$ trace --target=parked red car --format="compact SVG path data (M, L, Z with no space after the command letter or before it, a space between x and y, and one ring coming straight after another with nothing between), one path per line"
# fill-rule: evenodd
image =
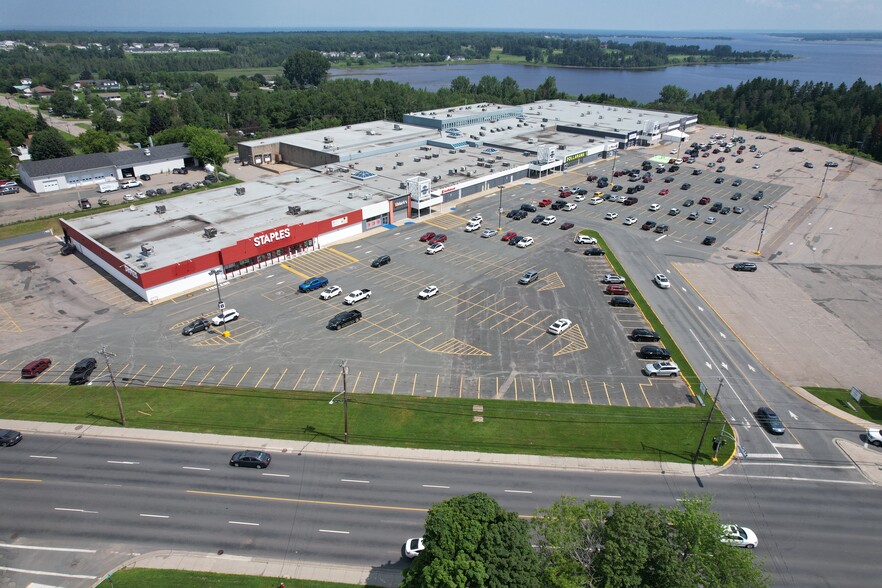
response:
M504 241L508 241L517 236L517 233L513 231L508 231L502 236L501 240Z
M425 242L429 241L435 237L436 233L432 232L428 232L426 233L420 237L419 241L421 242Z
M669 194L669 190L666 188L664 188L659 191L659 195L665 195Z
M551 204L553 200L545 198L547 199L542 199L538 204L539 207L545 207Z
M629 290L624 285L618 284L609 284L605 290L605 294L616 295L629 295Z
M431 244L442 243L446 242L448 238L446 234L437 234L428 242Z
M711 199L709 197L705 196L706 197L702 197L699 201L699 205L704 205L710 203Z
M561 198L566 198L572 195L572 192L568 190L564 190L559 193L559 194Z

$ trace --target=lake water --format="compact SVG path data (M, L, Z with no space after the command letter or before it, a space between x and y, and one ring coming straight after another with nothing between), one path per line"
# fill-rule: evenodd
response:
M757 51L772 50L794 55L798 59L766 63L671 67L661 70L639 71L597 70L505 64L456 64L432 66L396 67L353 71L331 69L331 76L370 80L377 78L408 84L414 87L434 91L448 87L455 77L464 76L476 84L485 74L501 79L509 76L516 80L521 88L536 88L548 77L555 77L558 89L572 95L599 93L603 92L645 103L657 99L662 86L671 84L685 89L694 94L728 85L735 85L758 77L852 85L859 77L871 85L882 84L882 42L861 42L809 41L759 34L738 34L725 33L731 40L666 37L599 37L627 43L643 40L664 42L670 45L698 45L703 48L711 48L716 45L730 45L735 51Z

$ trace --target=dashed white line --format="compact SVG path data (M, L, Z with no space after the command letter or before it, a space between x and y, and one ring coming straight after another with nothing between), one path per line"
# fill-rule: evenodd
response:
M167 515L160 515L154 514L140 513L139 515L140 517L151 518L157 518L166 519L171 518Z
M319 532L337 534L350 534L350 532L348 531L331 530L325 529L319 529Z
M68 578L79 579L97 579L97 576L84 575L66 574L54 572L24 569L0 566L0 571L16 572L26 574Z
M236 521L228 521L229 524L243 525L248 526L259 526L259 523L248 522Z
M427 485L425 484L421 486L425 488L444 489L450 489L450 487L449 486L439 485Z
M368 480L364 480L346 479L342 479L339 481L347 483L355 483L368 484L371 482Z
M595 495L591 494L590 497L595 498L605 498L620 499L623 497L619 495Z
M46 459L53 460L58 459L57 457L53 456L33 455L29 456L32 458L39 459Z
M264 473L261 474L264 476L289 478L290 476L291 475L285 474L284 474Z
M503 492L509 493L530 494L534 493L532 491L520 490L511 490L507 489Z
M123 461L111 460L107 460L107 463L113 464L132 465L139 465L140 463L141 462L131 461Z
M98 511L93 511L81 509L55 507L54 510L58 511L71 512L76 512L88 514L98 514Z
M199 467L184 466L181 468L186 470L205 471L211 471L211 468Z
M62 552L83 553L97 553L97 550L74 548L50 547L13 544L0 543L0 547L5 548L29 550Z

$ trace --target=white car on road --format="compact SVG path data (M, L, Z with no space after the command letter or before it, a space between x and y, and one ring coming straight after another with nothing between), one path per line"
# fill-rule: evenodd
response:
M319 295L322 300L328 300L341 294L342 294L342 288L338 286L331 286L326 289Z
M656 285L660 288L665 289L670 288L670 282L665 274L659 273L654 276L653 280Z
M421 537L415 538L408 539L404 546L404 552L407 558L412 559L418 556L424 549L424 539Z
M741 547L751 549L755 548L758 544L758 539L755 533L750 529L733 524L722 526L721 542L737 547Z
M716 217L714 216L709 216L705 219L705 223L708 224L714 224L716 221Z
M440 291L437 286L432 285L425 288L418 294L418 299L425 300L434 296Z
M877 447L882 448L882 430L878 429L866 429L866 438L867 442Z
M516 247L521 248L525 248L532 245L534 243L534 239L530 236L527 236L517 243Z
M572 325L572 321L568 319L559 319L548 327L548 332L554 335L560 335L565 331Z

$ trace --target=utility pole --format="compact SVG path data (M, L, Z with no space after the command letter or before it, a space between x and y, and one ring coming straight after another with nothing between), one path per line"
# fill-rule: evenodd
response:
M123 405L120 394L115 381L110 362L110 357L116 356L114 353L107 351L107 346L103 345L99 353L104 356L109 375L110 375L110 380L116 395L121 423L123 427L127 426Z
M349 372L347 364L347 360L342 360L340 366L342 371L343 381L343 391L330 399L329 405L333 405L336 401L338 397L343 396L344 418L344 443L348 443L349 434L348 433L348 406L347 383L347 376Z
M720 378L719 385L706 420L706 422L692 462L694 466L696 463L704 440L711 421L712 417L723 383L723 378Z
M502 231L501 222L501 218L503 210L503 202L502 198L504 187L503 185L498 186L499 196L498 220L498 231L500 232Z

